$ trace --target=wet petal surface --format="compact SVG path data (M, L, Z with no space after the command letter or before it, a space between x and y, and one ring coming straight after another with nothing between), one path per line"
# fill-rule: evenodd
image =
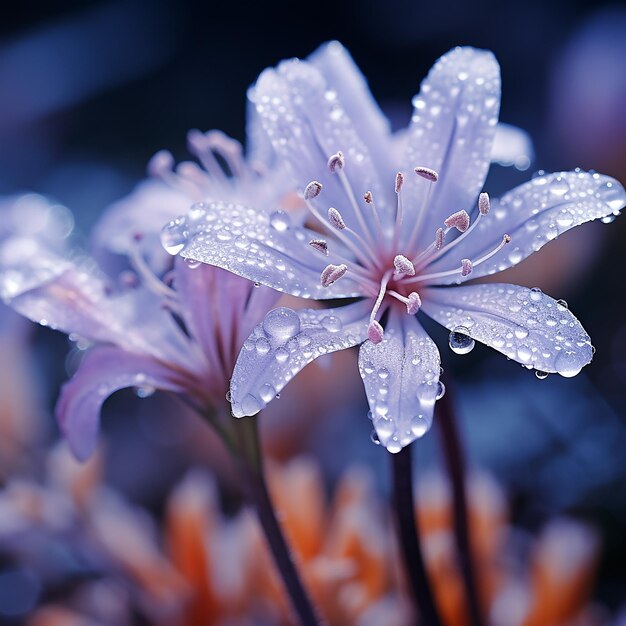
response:
M287 383L304 367L319 356L351 347L364 341L367 336L367 317L369 310L365 301L339 308L322 310L308 309L294 310L282 307L269 312L262 323L257 326L245 343L237 360L231 383L231 398L233 414L237 417L254 415L264 408Z
M481 284L447 288L431 288L424 291L422 310L451 331L458 330L491 347L525 366L544 372L558 373L566 377L574 376L592 360L593 350L588 334L567 307L544 294L540 290L505 284Z
M359 353L359 368L364 384L371 411L372 421L379 441L391 452L399 452L402 448L423 435L429 430L432 423L435 402L441 391L439 384L440 360L438 349L414 316L408 316L404 313L392 312L386 327L383 341L377 344L368 341L363 344Z

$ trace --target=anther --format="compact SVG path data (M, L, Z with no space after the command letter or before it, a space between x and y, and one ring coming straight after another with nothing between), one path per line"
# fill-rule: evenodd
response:
M332 226L339 230L343 230L346 229L346 225L341 215L337 209L331 206L328 210L328 219Z
M318 196L322 190L323 186L319 181L313 180L305 186L304 195L304 200L310 200Z
M328 168L331 173L335 173L338 170L343 170L345 163L345 159L343 153L339 151L334 154L329 158L328 163Z
M443 247L445 240L445 232L443 228L438 228L435 234L435 238L434 245L435 249L439 250Z
M328 287L345 275L347 271L347 266L343 264L337 265L329 264L321 273L320 277L320 281L323 287Z
M471 273L473 268L473 264L471 260L469 259L462 259L461 262L461 274L463 277L467 276Z
M412 292L408 295L406 304L407 310L408 315L414 315L418 312L421 307L421 298L417 292Z
M328 249L328 245L326 241L319 239L314 239L309 242L309 246L328 257L329 252Z
M371 191L367 191L363 196L364 201L368 204L373 204L373 197Z
M468 228L470 224L470 218L468 214L465 210L461 210L454 213L444 220L444 223L447 228L455 228L461 233L465 232Z
M173 155L168 150L160 150L149 160L147 168L149 175L160 178L172 173L175 163Z
M399 194L401 190L404 183L404 175L400 172L399 171L396 175L395 180L395 193Z
M506 244L510 243L511 239L511 236L507 234L505 234L503 238L503 243Z
M437 182L439 177L437 172L435 170L425 167L417 166L419 167L414 168L415 173L419 176L423 178L432 182Z
M415 275L415 268L412 262L408 258L403 255L396 255L394 259L394 267L397 274L413 276Z
M384 330L378 321L372 320L368 327L368 337L370 341L374 344L378 344L383 341L384 334Z
M481 215L487 215L490 209L490 201L488 193L484 192L479 194L478 205L479 211Z

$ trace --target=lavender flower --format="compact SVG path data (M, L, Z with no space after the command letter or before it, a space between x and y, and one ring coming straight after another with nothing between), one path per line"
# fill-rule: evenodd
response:
M488 170L499 108L500 80L498 63L490 52L456 47L440 59L423 82L406 135L406 150L400 162L394 158L394 137L345 49L335 42L322 47L309 61L289 60L263 72L249 95L279 160L288 165L312 214L326 235L270 218L253 208L212 203L201 221L180 220L181 256L220 267L283 292L310 299L359 299L342 307L327 309L275 309L253 331L239 356L230 385L234 416L255 415L305 365L320 355L360 344L359 365L379 441L391 452L397 452L430 429L435 402L441 394L439 350L415 317L418 308L450 330L450 346L457 352L469 351L477 339L529 368L573 377L593 358L590 338L566 306L535 289L499 284L452 286L509 268L567 230L581 223L620 212L626 198L622 186L607 176L579 171L541 175L493 201L481 190Z
M206 169L182 163L174 173L171 159L163 151L152 160L151 169L161 179L147 181L126 200L113 207L96 229L96 245L124 255L133 270L125 269L112 281L93 260L74 251L63 254L52 250L39 238L11 238L0 247L0 293L5 302L31 320L69 334L80 345L93 345L70 381L63 388L56 409L57 418L74 454L82 460L91 454L96 443L100 409L105 399L120 388L136 387L143 396L157 389L177 394L201 412L222 412L235 359L245 338L277 299L277 293L267 288L254 289L251 283L223 270L176 259L172 269L164 274L164 253L158 237L161 225L194 202L188 219L201 219L205 212L199 198L212 198L216 193L241 201L264 201L277 203L290 189L274 180L272 186L243 159L239 144L215 132L204 135L195 131L190 134L190 144ZM223 158L230 172L218 169L215 151Z

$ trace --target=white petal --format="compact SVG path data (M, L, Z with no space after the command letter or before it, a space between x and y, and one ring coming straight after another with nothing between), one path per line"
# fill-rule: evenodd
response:
M338 41L332 41L321 46L308 59L321 71L329 88L337 93L337 97L353 124L359 136L367 146L375 167L386 184L390 184L396 172L396 166L392 157L392 150L390 124L370 92L365 78L346 49Z
M419 242L423 245L431 242L436 230L450 213L460 209L469 210L482 187L491 161L491 153L500 103L500 75L498 63L491 52L469 48L455 48L440 58L422 83L420 92L413 100L414 109L411 124L408 131L407 148L403 161L405 170L410 173L415 166L426 166L439 172L439 180L433 187ZM422 205L429 183L413 176L407 176L405 214L409 222L414 219Z
M245 342L237 361L231 383L231 398L233 415L240 417L256 414L302 369L317 357L356 345L364 341L367 335L368 302L364 301L341 308L324 310L306 309L295 311L283 307L271 311Z
M458 267L460 258L468 258L474 261L495 248L506 234L511 235L511 242L489 260L475 267L468 279L495 273L515 265L559 235L576 226L589 221L618 213L626 203L626 194L623 187L614 179L597 173L579 172L561 172L537 177L510 191L501 198L491 201L491 210L468 236L446 255L428 268L429 273ZM441 283L457 282L459 277L451 277Z
M291 225L289 215L283 211L270 214L239 205L209 202L203 214L193 218L189 215L181 218L171 227L181 233L184 246L180 256L219 267L282 292L306 298L325 299L359 296L363 294L361 287L351 279L349 274L326 289L320 284L320 274L328 262L327 258L311 248L307 243L320 234Z
M392 212L387 210L393 200L393 180L381 181L370 152L337 92L330 88L321 72L312 64L304 61L292 60L281 63L277 69L264 70L248 97L256 104L257 112L278 156L290 166L297 185L301 191L312 180L319 180L325 189L313 202L323 215L329 206L335 206L341 211L351 228L363 235L364 230L341 185L338 175L328 172L327 161L330 156L340 151L344 154L346 162L344 171L351 184L368 230L375 228L374 218L362 198L364 192L371 191L382 216L388 216L390 224Z
M377 344L368 341L363 344L359 353L359 367L371 410L373 424L380 442L391 452L396 452L427 432L432 424L434 405L439 392L440 357L436 346L414 316L393 312L386 326L383 341Z
M518 286L496 283L444 288L430 288L422 293L422 311L450 330L462 327L468 330L471 337L493 348L526 366L545 372L556 372L566 377L574 376L592 360L593 350L589 337L579 322L567 308L540 291Z
M493 143L491 155L491 161L505 167L515 166L519 170L527 170L534 158L534 148L529 134L522 129L512 125L503 123L498 123Z

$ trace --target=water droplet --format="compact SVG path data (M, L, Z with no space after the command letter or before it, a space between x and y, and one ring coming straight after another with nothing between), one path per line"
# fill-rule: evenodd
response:
M151 396L155 393L156 389L154 387L146 385L142 385L135 388L135 393L137 397L142 398L147 398Z
M441 399L442 399L445 394L446 390L446 388L443 382L439 381L437 385L437 393L435 398L437 401Z
M457 354L461 354L461 355L469 353L475 347L475 342L471 337L467 328L459 325L452 330L449 336L449 345L451 350Z
M373 429L370 434L370 438L373 444L374 443L376 445L381 445L381 443L377 433L376 434L376 430Z
M559 197L565 195L570 189L569 185L566 180L561 177L557 177L550 183L549 187L550 193L554 195Z
M541 301L543 294L543 293L541 289L537 287L534 287L530 289L530 299L535 302Z
M259 401L256 397L251 394L247 394L243 399L241 405L241 409L245 415L250 416L254 415L260 411L262 407Z
M567 378L575 376L580 372L582 368L575 352L570 350L561 350L555 360L554 367L559 374Z
M290 216L286 212L281 210L277 210L271 214L270 219L270 225L276 230L280 232L284 232L290 227L291 223Z
M342 328L342 323L339 317L332 315L324 317L321 321L321 325L327 330L334 333L340 331Z
M389 376L389 372L386 367L385 369L384 367L378 370L378 376L382 379L384 380L388 378Z
M271 347L270 343L264 336L256 340L255 345L257 352L261 355L265 355L270 351Z
M568 228L572 225L574 221L574 217L572 213L566 209L562 209L559 213L556 218L556 222L559 227L564 228Z
M188 222L198 222L204 218L206 214L206 204L202 202L197 202L192 205L187 215Z
M606 216L602 217L600 221L605 224L609 224L614 222L616 218L616 216L614 215L608 215L610 216Z
M535 370L535 375L538 379L543 380L544 380L549 376L548 372L543 371L539 370Z
M194 269L198 268L201 264L201 262L194 259L189 258L185 258L184 261L186 265L189 269Z
M402 450L402 446L397 438L398 437L394 437L387 443L386 447L389 452L393 454L397 454L398 453Z
M261 386L259 390L259 394L262 400L267 403L271 401L276 395L276 390L270 383L266 383Z
M529 333L529 331L525 328L521 326L519 326L514 330L515 337L519 339L523 339L527 337Z
M417 437L421 437L429 430L429 426L427 420L423 418L424 417L420 415L413 418L411 422L410 430L413 436Z
M226 400L230 403L231 401L232 403L232 393L229 389L225 395Z
M297 335L300 331L300 319L297 313L291 309L284 307L280 307L269 312L266 316L263 322L263 329L269 338L274 341L284 343L289 339Z
M611 182L608 182L600 187L599 192L602 199L613 211L618 211L624 207L624 195L619 185L615 185Z
M178 220L174 220L164 226L161 232L161 243L165 250L171 255L177 255L184 248L187 243L187 233L182 223Z
M568 304L565 300L561 299L559 300L557 300L557 306L558 304L561 308L568 309Z
M275 355L275 359L281 364L286 362L289 358L289 353L285 348L281 347L280 347L276 350Z

